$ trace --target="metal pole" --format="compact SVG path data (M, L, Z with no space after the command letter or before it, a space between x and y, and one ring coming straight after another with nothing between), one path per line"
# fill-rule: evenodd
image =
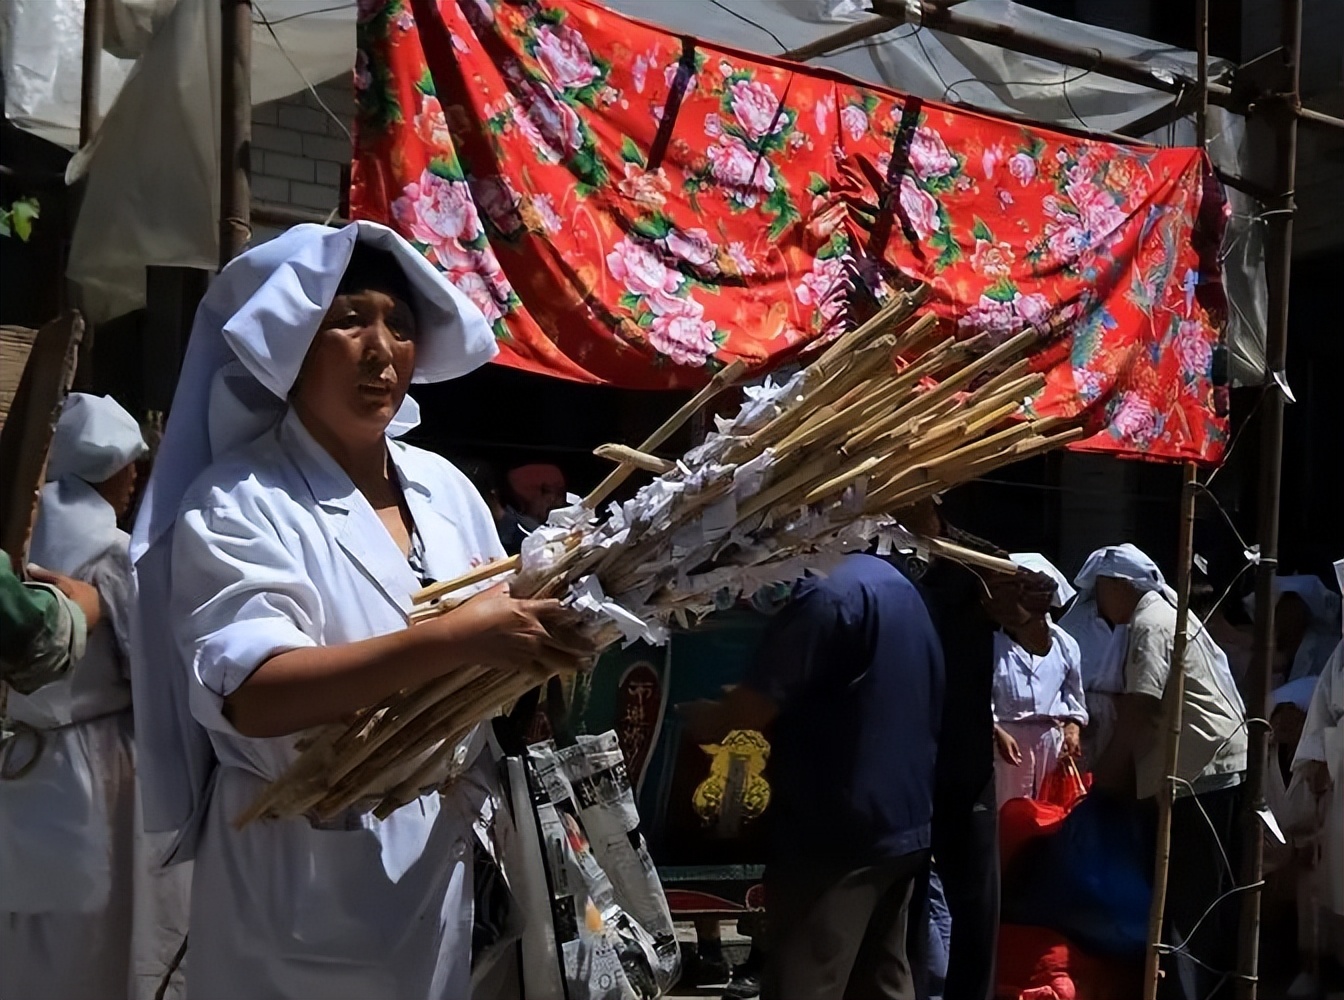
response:
M1188 461L1183 468L1177 563L1177 619L1169 671L1163 694L1162 708L1165 736L1164 780L1158 795L1158 823L1153 896L1150 909L1144 980L1144 1000L1155 1000L1160 976L1160 951L1171 855L1172 804L1175 798L1177 765L1183 718L1185 684L1184 663L1188 639L1189 604L1196 494L1196 465Z
M80 145L84 146L91 139L99 124L100 71L101 57L104 41L104 0L85 0L84 11L80 116L79 137Z
M1274 619L1274 580L1278 570L1281 473L1285 397L1276 377L1286 369L1293 228L1302 18L1302 0L1283 0L1280 47L1286 64L1286 86L1266 108L1273 113L1276 132L1276 200L1269 205L1266 272L1269 283L1270 308L1266 350L1267 376L1261 422L1258 528L1259 560L1256 571L1254 639L1250 699L1248 722L1248 758L1243 819L1243 861L1241 884L1247 886L1242 903L1237 996L1243 1000L1256 1000L1258 989L1261 883L1263 874L1263 835L1259 812L1265 808L1265 777L1268 766L1269 731L1264 721L1267 712L1275 652Z
M250 211L251 63L252 11L251 0L221 0L221 112L219 256L221 268L242 250L251 236Z

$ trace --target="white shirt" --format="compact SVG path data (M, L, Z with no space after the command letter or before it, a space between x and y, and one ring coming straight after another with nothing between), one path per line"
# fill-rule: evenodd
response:
M1059 626L1050 621L1051 650L1043 656L1034 655L1001 630L994 635L994 661L993 704L995 721L1012 723L1033 720L1070 720L1086 726L1088 718L1082 687L1079 647L1075 640Z
M369 815L353 814L335 829L316 829L303 819L257 821L237 831L231 821L296 758L295 738L255 739L238 734L222 713L223 701L269 658L288 649L353 642L406 627L412 596L421 583L366 499L291 411L277 428L209 468L187 492L175 531L172 561L173 598L167 615L189 673L191 713L208 732L220 765L197 855L191 930L191 998L355 997L451 1000L469 992L471 826L490 794L487 781L459 780L445 795L425 795L380 821ZM487 507L462 474L438 456L391 441L387 443L432 576L444 580L503 554Z
M1196 791L1208 791L1238 783L1246 768L1247 740L1244 712L1223 656L1196 615L1190 614L1184 666L1184 702L1176 777L1193 784ZM1125 693L1143 695L1161 700L1170 670L1177 616L1175 608L1157 591L1142 595L1129 624L1129 642L1124 669ZM1165 755L1164 739L1159 731L1148 750L1136 760L1137 795L1140 799L1155 796L1161 786ZM1177 797L1190 793L1190 786L1178 784Z

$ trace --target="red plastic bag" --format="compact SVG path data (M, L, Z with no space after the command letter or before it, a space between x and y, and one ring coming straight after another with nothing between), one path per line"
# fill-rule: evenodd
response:
M999 937L996 1000L1132 1000L1140 995L1142 963L1100 958L1086 953L1060 934L1041 927L1005 924L1001 928Z
M1056 767L1044 780L1038 796L1039 801L1064 809L1066 813L1087 794L1091 783L1090 773L1085 777L1081 775L1073 758L1065 756L1060 758Z

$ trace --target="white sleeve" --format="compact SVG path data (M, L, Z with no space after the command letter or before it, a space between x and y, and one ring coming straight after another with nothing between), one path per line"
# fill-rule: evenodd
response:
M86 578L97 590L108 620L111 624L122 659L123 672L129 677L129 659L131 647L131 616L136 598L134 571L127 550L119 546L110 549L90 565Z
M191 712L205 728L230 733L236 732L223 716L223 702L264 662L280 652L318 645L322 600L300 561L287 550L270 522L252 523L237 510L209 507L187 511L180 517L175 530L173 554L173 591L168 619L173 623L179 653L191 668Z
M1309 706L1300 741L1293 760L1293 768L1310 761L1326 762L1325 731L1338 723L1339 719L1334 703L1344 701L1344 691L1335 690L1344 685L1344 641L1337 646L1326 667L1317 680Z
M1065 666L1064 680L1061 691L1061 697L1065 710L1065 717L1085 727L1089 721L1082 681L1081 668L1081 657L1079 645L1068 633L1059 630L1054 632L1054 638L1059 647L1059 652Z

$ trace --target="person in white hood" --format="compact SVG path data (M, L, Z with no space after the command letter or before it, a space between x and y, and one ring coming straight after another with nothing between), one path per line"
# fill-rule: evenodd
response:
M137 819L129 661L130 625L135 593L126 535L117 524L129 509L136 480L136 464L148 451L136 420L111 398L75 393L68 396L55 430L30 551L33 563L89 583L98 591L103 620L89 632L85 652L64 677L25 696L12 691L7 708L16 730L0 757L0 998L60 997L151 997L186 931L186 880L146 878L152 846L142 837Z
M1078 757L1081 753L1081 732L1088 722L1081 677L1080 658L1077 642L1047 615L1022 622L1004 620L994 636L993 707L999 756L996 760L996 788L999 807L1012 798L1037 798L1047 777L1057 769L1061 756ZM1019 553L1011 555L1014 563L1053 579L1052 607L1064 607L1075 593L1060 571L1039 553ZM1022 629L1037 630L1040 634L1029 638Z
M493 762L479 732L445 754L459 774L444 792L431 791L382 820L356 809L320 826L304 818L256 821L238 830L233 822L295 758L295 736L461 667L482 663L541 673L576 665L553 634L562 613L557 602L516 600L493 588L431 622L407 627L413 592L503 554L489 510L463 475L442 458L390 438L413 423L410 382L455 379L491 359L497 348L483 315L406 242L384 227L362 221L338 230L305 224L247 252L224 268L198 310L173 409L132 545L143 592L136 668L155 680L136 707L154 774L145 805L147 824L182 832L177 856L196 855L186 991L191 1000L358 998L362 1000L458 1000L470 996L474 825L486 826L497 799Z

